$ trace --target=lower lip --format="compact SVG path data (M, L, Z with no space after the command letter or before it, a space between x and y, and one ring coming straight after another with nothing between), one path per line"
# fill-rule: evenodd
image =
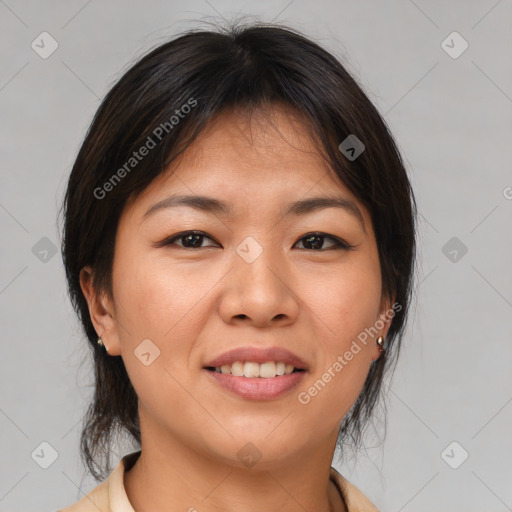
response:
M295 372L290 374L268 378L249 378L224 374L204 369L216 382L229 391L243 398L253 400L269 400L278 398L287 393L301 382L307 371Z

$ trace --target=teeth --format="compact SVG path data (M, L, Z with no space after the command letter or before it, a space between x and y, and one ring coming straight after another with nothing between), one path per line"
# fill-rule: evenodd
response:
M272 362L267 362L260 365L256 365L259 367L259 374L258 376L262 378L271 378L276 376L277 375L276 368L276 363Z
M224 365L214 368L216 372L224 374L231 374L235 376L243 376L247 378L272 378L278 376L291 374L294 369L293 365L282 362L277 362L271 361L261 364L254 362L242 362L238 361L230 365Z
M244 374L244 364L241 362L236 362L232 365L231 369L231 373L236 376L243 376ZM228 365L227 365L228 367L230 366Z

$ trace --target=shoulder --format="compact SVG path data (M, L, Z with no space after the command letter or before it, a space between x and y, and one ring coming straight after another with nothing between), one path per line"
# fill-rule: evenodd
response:
M130 469L140 455L141 450L125 455L111 473L108 478L75 503L65 508L59 510L56 512L134 512L132 507L126 495L124 487L124 473Z
M110 512L109 501L109 494L108 489L110 476L107 480L101 483L78 501L71 505L56 512L98 512L99 509L103 512Z
M378 508L354 485L344 478L335 468L331 467L330 473L330 477L336 485L346 503L349 512L380 512Z

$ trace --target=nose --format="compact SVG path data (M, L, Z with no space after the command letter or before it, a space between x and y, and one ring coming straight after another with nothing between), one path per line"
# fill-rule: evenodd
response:
M242 322L258 327L285 326L295 322L300 310L300 300L294 288L294 278L282 255L278 255L275 251L264 249L258 257L250 263L236 253L233 258L233 268L226 277L225 284L220 305L220 315L227 324L234 324Z

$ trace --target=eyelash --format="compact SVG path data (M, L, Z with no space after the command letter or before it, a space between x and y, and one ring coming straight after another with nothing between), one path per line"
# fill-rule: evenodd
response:
M346 250L344 251L352 250L355 246L349 244L340 238L321 232L311 232L302 236L298 241L299 241L312 236L320 237L324 239L330 239L334 242L335 246L327 249L314 250L316 249L303 249L306 250L316 252L324 252L330 250ZM156 244L156 247L160 247L172 245L174 241L184 238L190 235L196 235L204 238L208 238L213 241L215 240L202 231L190 230L192 231L184 231L171 236ZM205 247L194 248L192 247L177 246L190 250L197 250Z

